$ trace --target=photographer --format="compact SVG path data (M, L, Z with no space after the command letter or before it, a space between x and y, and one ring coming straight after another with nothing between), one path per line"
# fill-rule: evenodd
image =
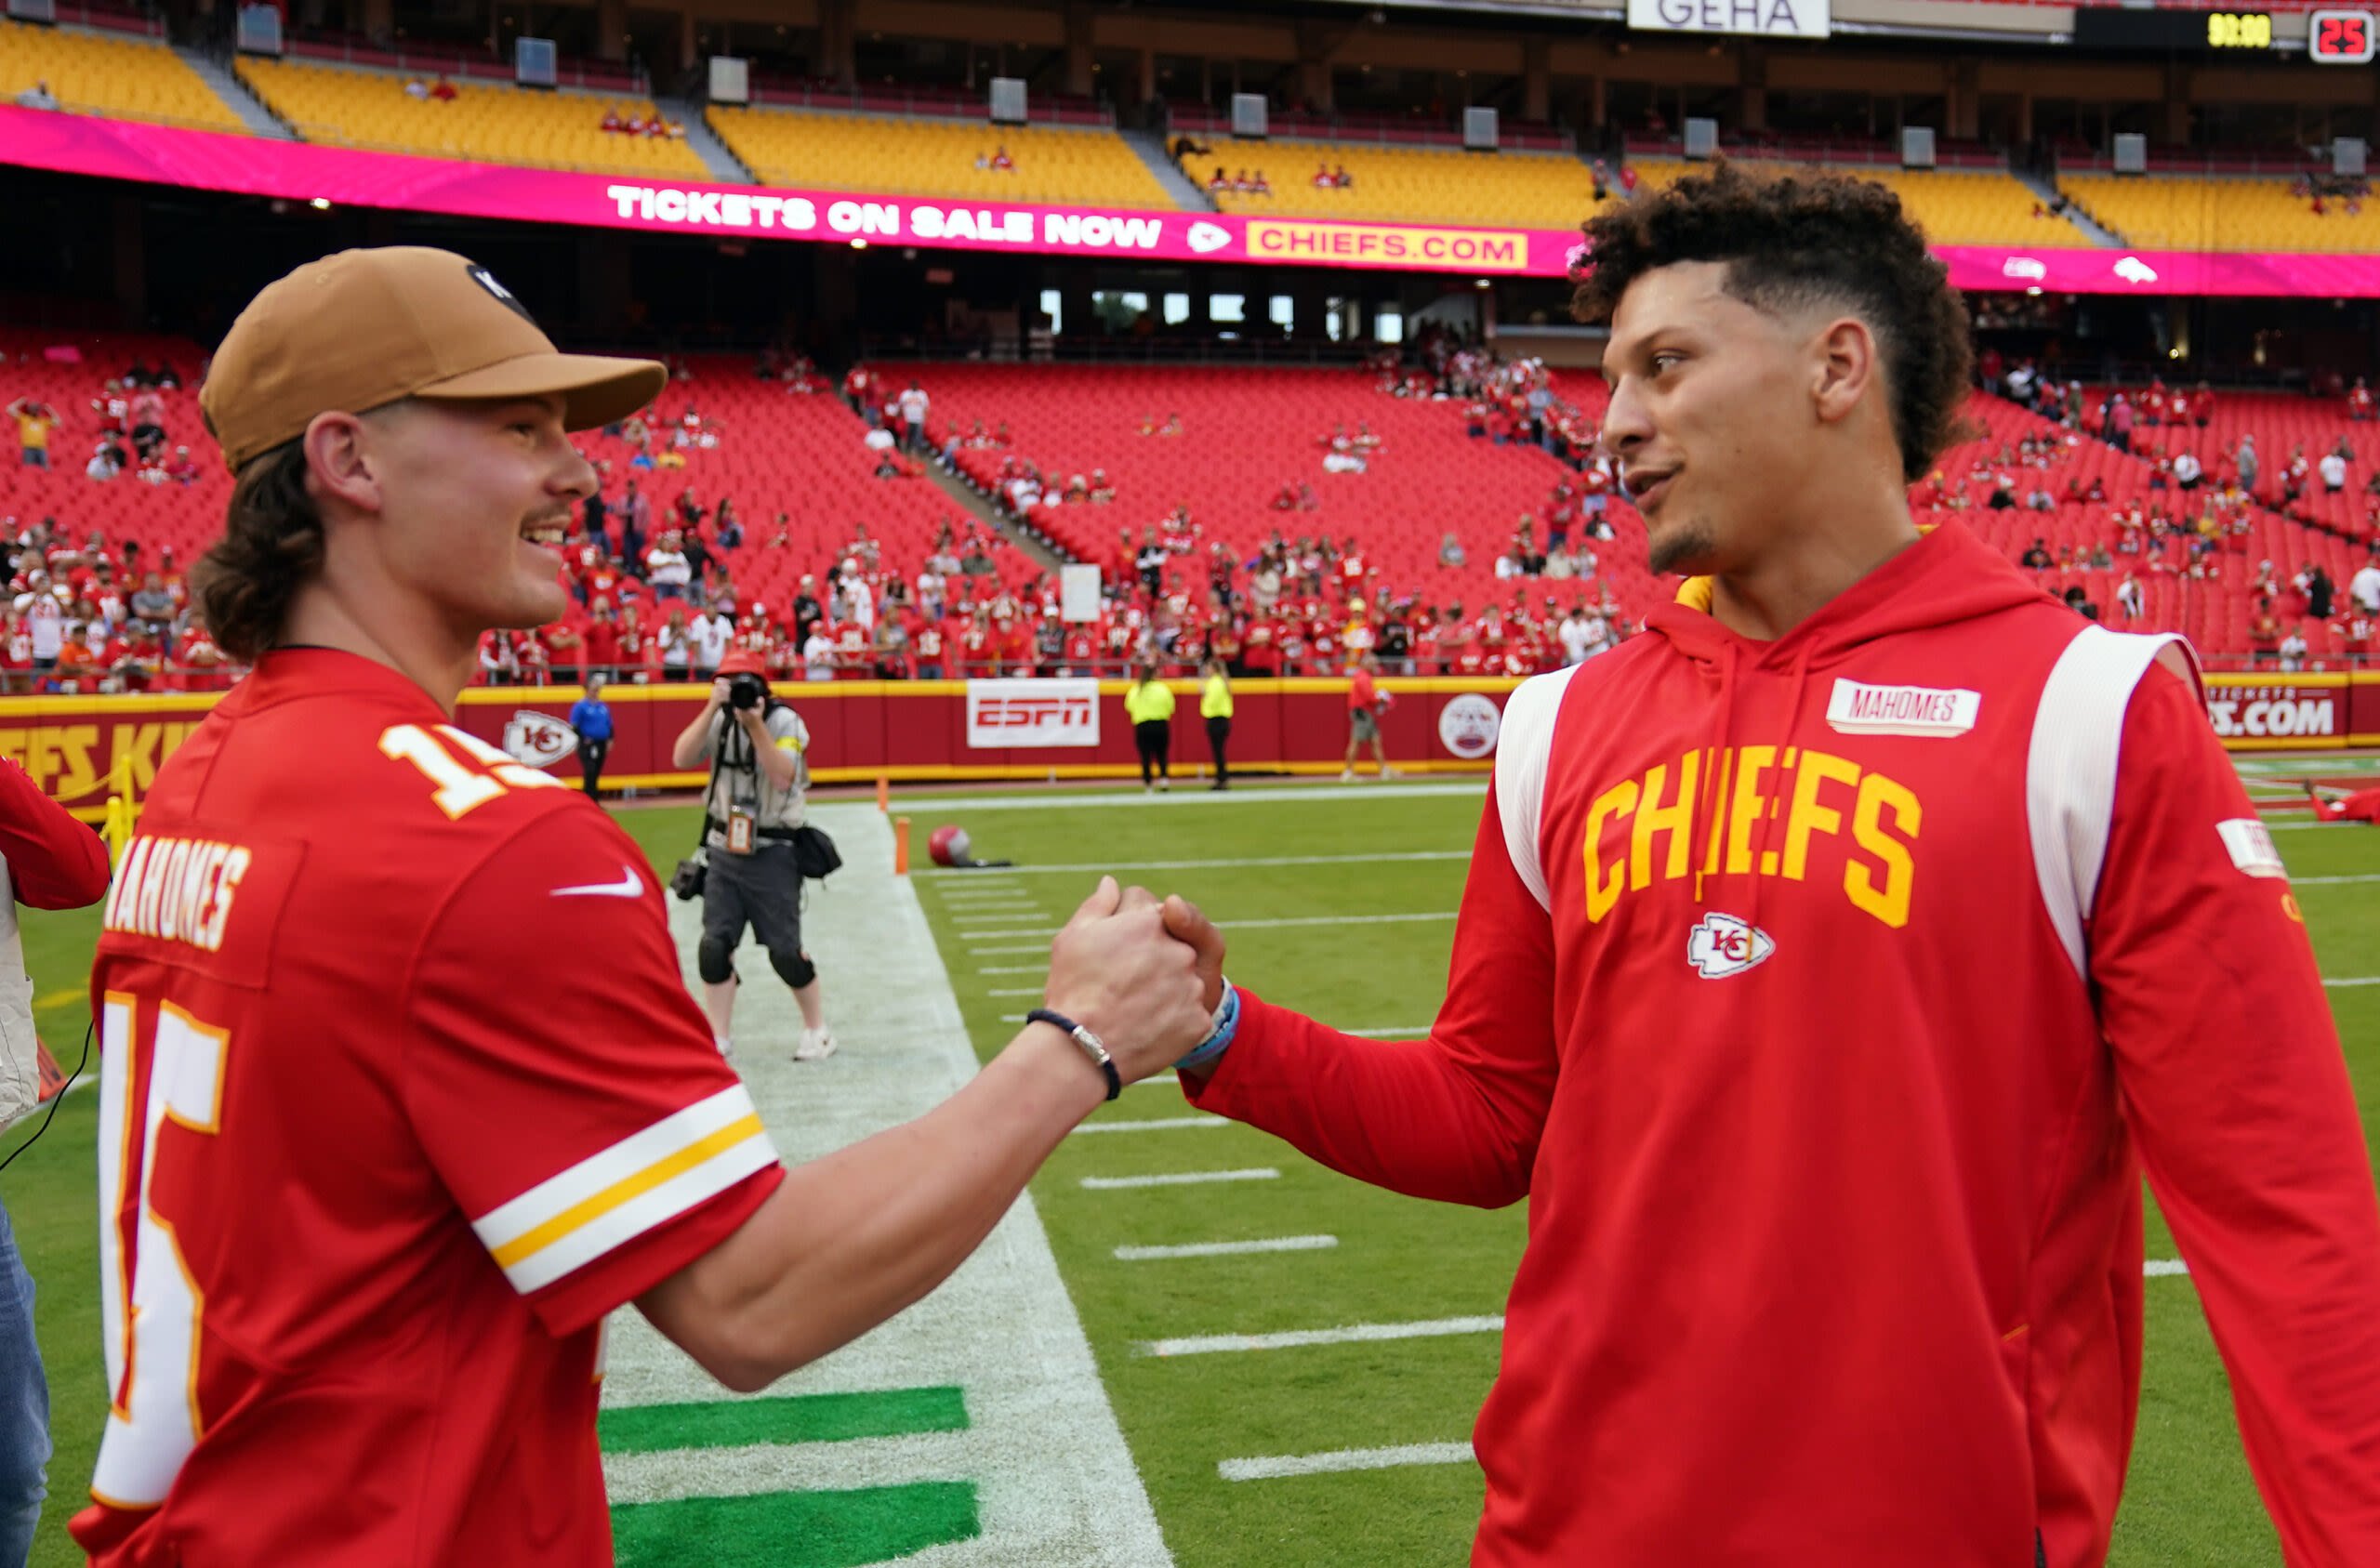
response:
M820 982L800 941L800 920L802 876L794 843L802 823L808 731L797 713L770 695L763 661L747 651L724 658L706 705L673 743L672 764L682 771L708 758L711 771L705 796L704 842L709 863L704 883L704 928L697 958L707 1011L723 1055L732 1049L732 1014L738 982L733 957L748 923L769 953L771 965L793 991L804 1021L796 1061L818 1061L834 1054L838 1043L824 1022Z

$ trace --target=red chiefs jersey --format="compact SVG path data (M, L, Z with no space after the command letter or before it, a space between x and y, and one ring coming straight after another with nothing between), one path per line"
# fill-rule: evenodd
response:
M211 1562L391 1568L483 1562L588 1568L613 1561L596 1436L601 1319L709 1249L749 1216L783 1176L750 1100L684 988L658 889L634 842L578 792L452 727L435 701L394 671L342 652L271 652L161 769L106 905L91 996L104 1031L99 1144L103 1335L113 1404L75 1538L102 1568Z
M2295 1568L2365 1568L2380 1561L2380 1206L2335 1030L2285 872L2224 753L2173 639L2118 635L2081 622L1961 527L1943 525L1773 643L1750 641L1685 604L1655 611L1650 633L1512 696L1455 936L1448 995L1426 1043L1347 1037L1249 998L1237 1038L1196 1101L1273 1131L1336 1168L1410 1194L1493 1206L1529 1198L1529 1240L1507 1304L1501 1371L1474 1432L1488 1486L1474 1562L1484 1568L1806 1563L1840 1568L2087 1568L2104 1561L2134 1429L2142 1336L2144 1165L2226 1355L2251 1464Z

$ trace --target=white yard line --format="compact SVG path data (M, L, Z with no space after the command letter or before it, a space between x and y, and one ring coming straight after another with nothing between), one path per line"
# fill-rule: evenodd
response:
M1276 1168L1258 1167L1222 1171L1172 1173L1111 1178L1087 1177L1080 1179L1080 1186L1086 1190L1104 1191L1278 1179L1282 1173Z
M1232 1125L1224 1118L1210 1113L1194 1116L1125 1121L1119 1120L1085 1122L1072 1129L1073 1135L1135 1132L1223 1127Z
M1045 987L1027 987L1025 988L1005 988L988 989L984 993L987 997L1001 998L1009 998L1022 996L1038 996L1044 995Z
M2373 977L2334 978L2325 978L2322 982L2326 988L2349 988L2380 985L2380 976Z
M2188 1272L2187 1264L2180 1259L2149 1259L2144 1262L2144 1276L2151 1278L2187 1275Z
M911 815L933 810L959 814L1015 810L1055 811L1078 809L1125 808L1143 810L1192 806L1236 806L1308 802L1326 803L1356 799L1470 796L1484 796L1488 780L1483 776L1471 780L1426 783L1400 781L1350 784L1246 788L1219 793L1203 789L1145 796L1136 790L1076 795L1034 793L998 796L949 797L895 800L896 813Z
M1335 1248L1339 1244L1336 1235L1314 1234L1242 1241L1145 1245L1117 1245L1112 1255L1124 1261L1157 1260Z
M2349 874L2343 875L2310 876L2294 876L2290 879L2293 886L2313 886L2363 884L2380 882L2380 874Z
M1337 1451L1304 1455L1227 1459L1218 1462L1218 1472L1224 1481L1239 1482L1359 1470L1371 1470L1409 1466L1475 1463L1473 1446L1468 1441Z
M1157 861L1118 860L1106 862L1029 866L1019 869L1036 875L1104 873L1122 869L1137 871L1155 870L1223 869L1427 862L1469 861L1472 850L1461 850L1348 854ZM962 874L939 870L926 875L939 877Z
M1368 1038L1409 1039L1423 1039L1429 1037L1433 1026L1429 1024L1342 1031L1342 1033Z
M1015 955L1029 954L1045 954L1050 950L1047 942L1029 945L983 948L972 948L969 954L971 957ZM1026 933L1018 932L1006 934L1023 935Z
M1142 1342L1135 1346L1135 1354L1156 1357L1173 1357L1200 1354L1265 1351L1437 1337L1501 1333L1505 1319L1500 1314L1384 1324L1359 1324L1326 1329L1245 1335L1219 1335L1178 1337Z
M1047 963L1030 965L986 967L979 968L976 973L980 975L995 975L1038 973L1046 972L1049 967Z
M1331 926L1347 926L1441 921L1458 918L1456 911L1375 915L1348 915L1245 920L1217 919L1213 923L1227 932L1239 930ZM976 931L960 933L961 940L1029 934L1020 931ZM1051 926L1045 934L1054 935L1059 928Z
M967 1482L976 1486L981 1535L903 1561L929 1568L1170 1568L1171 1561L1029 1194L1019 1198L972 1257L942 1286L892 1321L773 1385L772 1393L793 1395L950 1385L961 1388L971 1425L965 1431L832 1443L606 1455L606 1479L615 1502L896 1484L926 1478ZM871 804L813 805L812 819L835 836L845 864L834 884L814 894L806 933L842 1050L824 1063L792 1062L800 1021L790 995L756 950L744 950L735 1062L785 1159L811 1160L932 1109L979 1072L960 1011L912 884L892 875L892 827ZM732 1398L629 1308L613 1316L603 1400L609 1407ZM671 904L690 985L699 907Z

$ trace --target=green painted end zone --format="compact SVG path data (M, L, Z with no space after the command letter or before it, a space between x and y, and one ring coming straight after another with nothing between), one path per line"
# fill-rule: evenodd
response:
M623 1407L604 1410L598 1420L602 1450L615 1454L752 1444L846 1441L967 1430L969 1422L961 1390L954 1386Z
M851 1491L782 1492L734 1497L702 1497L615 1507L612 1509L616 1563L624 1568L858 1568L980 1535L975 1485L966 1482L933 1482Z

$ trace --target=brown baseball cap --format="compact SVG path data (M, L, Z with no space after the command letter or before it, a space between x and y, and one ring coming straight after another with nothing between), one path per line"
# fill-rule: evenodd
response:
M214 356L200 399L204 418L234 472L254 457L301 435L316 414L335 410L360 414L408 397L464 400L563 394L567 429L588 428L624 417L656 397L667 384L667 367L653 361L560 353L517 299L485 269L456 254L430 247L395 246L344 251L300 267L261 291L240 314Z

